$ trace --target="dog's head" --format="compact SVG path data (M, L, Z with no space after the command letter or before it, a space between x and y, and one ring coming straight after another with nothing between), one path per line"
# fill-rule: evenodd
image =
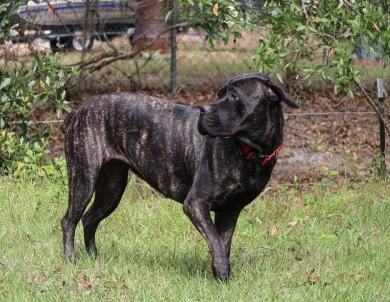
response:
M285 103L289 106L295 108L299 107L287 95L284 90L270 80L269 76L258 73L250 73L237 76L227 81L225 85L220 88L217 94L218 100L214 103L207 105L201 107L198 123L198 130L203 135L207 134L214 137L218 137L243 136L247 132L267 131L267 129L272 128L272 123L282 120L282 113L281 102Z

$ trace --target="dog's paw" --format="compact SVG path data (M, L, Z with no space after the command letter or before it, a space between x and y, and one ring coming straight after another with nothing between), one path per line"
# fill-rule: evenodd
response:
M228 282L231 277L231 275L229 274L225 274L227 275L220 275L218 276L214 275L214 279L219 282L221 283L225 283Z

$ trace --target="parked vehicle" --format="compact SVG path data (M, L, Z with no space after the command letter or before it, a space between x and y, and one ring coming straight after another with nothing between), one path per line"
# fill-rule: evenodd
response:
M69 48L81 51L91 48L95 38L99 38L103 36L110 37L127 34L131 39L134 32L135 24L135 16L136 0L92 0L88 1L82 0L30 0L24 5L20 6L16 22L20 23L19 24L18 34L10 39L14 42L24 42L39 38L49 39L51 48L55 51L64 50Z

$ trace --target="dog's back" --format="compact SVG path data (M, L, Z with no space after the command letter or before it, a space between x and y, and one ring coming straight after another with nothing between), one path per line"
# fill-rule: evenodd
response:
M175 104L169 101L139 94L119 93L114 93L95 97L80 106L68 116L61 129L65 134L65 147L66 157L69 163L74 166L83 165L98 167L109 161L118 160L128 165L130 170L145 180L152 186L168 197L180 201L184 200L186 193L190 189L196 156L196 146L203 145L196 142L204 139L196 129L198 110Z

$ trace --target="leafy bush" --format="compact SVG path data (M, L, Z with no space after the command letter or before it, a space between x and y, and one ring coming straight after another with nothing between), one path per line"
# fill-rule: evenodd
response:
M33 119L33 111L43 104L50 104L54 106L58 116L64 111L69 111L68 103L65 99L65 93L64 86L68 77L67 73L57 66L59 55L52 56L48 54L44 58L35 60L29 67L25 66L15 72L0 70L0 175L30 175L37 176L50 175L60 178L64 178L66 172L64 159L55 159L54 163L45 160L45 155L49 153L48 140L57 130L49 125L38 125ZM10 31L18 27L12 21L18 7L25 1L13 1L0 4L0 46L4 44L10 35ZM73 75L77 75L77 71L73 71Z
M64 111L69 111L68 103L65 98L66 93L64 88L67 78L65 71L57 67L57 63L59 59L59 54L53 56L48 54L42 60L36 59L30 68L22 68L13 74L6 72L0 72L0 174L4 175L14 173L16 176L21 174L25 175L31 172L43 175L53 170L47 167L52 164L45 162L44 157L49 151L47 138L59 130L49 125L39 125L33 120L32 116L34 109L44 104L51 104L55 106L58 116ZM75 76L78 73L74 71Z
M47 167L43 166L45 154L49 153L47 138L58 130L48 125L40 127L38 132L36 122L31 119L31 112L38 106L47 103L53 104L56 108L58 116L61 112L69 110L68 103L65 99L65 92L64 87L67 77L64 71L55 67L59 59L58 53L55 56L47 55L41 60L34 61L32 67L28 69L20 69L16 74L12 75L2 72L0 75L0 88L1 96L0 101L1 105L0 110L0 174L35 172L42 176L45 172L49 171Z
M9 34L12 29L16 28L16 25L11 22L12 20L12 16L15 15L18 7L21 3L23 1L14 1L16 2L5 3L1 3L0 6L0 44L3 44L6 39L8 38Z
M49 153L49 147L48 138L59 130L47 124L38 125L33 116L34 110L45 104L55 107L58 116L64 111L69 111L68 103L65 98L66 93L64 87L69 75L65 71L57 66L59 55L51 55L47 54L44 58L38 59L22 67L15 72L0 70L0 175L37 176L51 175L57 178L64 179L66 172L66 166L63 158L57 158L52 162L45 160L45 155ZM12 21L17 9L24 1L13 1L0 4L0 46L4 44L10 35L10 31L18 27ZM72 75L77 75L76 71L72 69Z

